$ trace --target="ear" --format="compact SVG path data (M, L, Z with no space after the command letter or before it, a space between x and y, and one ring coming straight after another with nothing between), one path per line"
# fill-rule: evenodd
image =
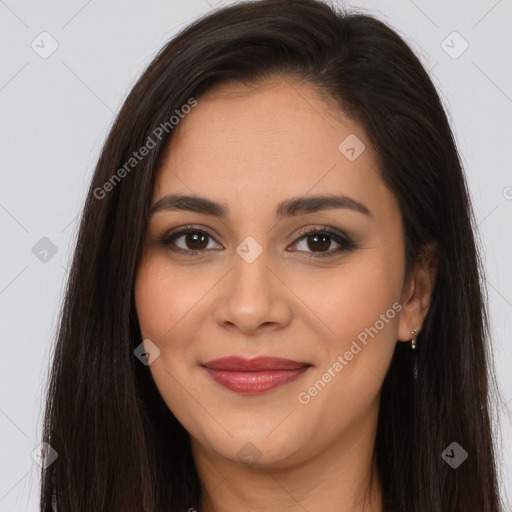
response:
M407 342L412 339L412 330L415 329L420 332L431 303L432 294L436 280L439 257L438 245L434 242L430 242L423 247L419 258L411 270L409 278L404 284L402 295L400 301L402 308L400 314L398 334L398 341Z

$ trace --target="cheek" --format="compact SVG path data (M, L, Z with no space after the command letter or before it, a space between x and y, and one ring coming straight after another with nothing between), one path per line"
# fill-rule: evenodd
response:
M201 298L207 293L208 285L204 279L199 280L190 275L190 272L173 269L157 258L148 257L142 260L135 284L135 296L136 308L143 338L148 338L155 342L161 350L174 346L178 347L183 345L191 335L190 329L197 324L189 320L200 310Z
M196 364L192 345L201 323L196 320L198 315L204 314L201 309L201 301L209 287L204 280L193 279L187 273L172 269L157 257L150 257L142 259L135 283L135 297L136 309L143 339L149 339L159 347L160 354L151 364L149 368L156 385L167 405L177 417L188 417L189 401L183 391L184 387L195 396L199 393L189 375L190 367Z
M390 259L386 260L375 253L366 258L359 261L354 261L345 269L338 269L331 276L316 282L314 286L310 285L302 292L308 299L304 301L318 314L319 319L323 322L330 332L333 340L337 340L336 348L341 349L348 344L360 334L378 322L378 329L386 332L384 336L391 335L388 328L391 324L396 327L398 316L400 294L401 290L401 268L393 268ZM381 315L384 315L385 328L382 328Z
M310 298L314 301L321 320L328 326L330 332L319 352L323 352L320 365L315 375L305 381L296 400L307 418L329 418L323 426L323 434L326 439L333 439L343 430L349 431L375 404L396 345L399 313L401 306L398 302L400 295L400 271L396 275L385 262L379 263L379 257L373 255L363 264L355 264L345 271L336 273L336 278L323 281L322 293L310 291Z
M398 322L401 307L400 300L402 270L400 257L375 250L366 252L365 257L353 262L344 269L338 269L332 279L323 280L323 287L316 290L314 298L310 293L310 298L318 301L316 307L323 322L328 326L330 333L327 340L321 366L316 376L306 383L300 403L308 403L311 411L315 410L321 415L332 415L335 424L344 424L365 411L376 399L391 360L397 342ZM337 403L340 409L332 410L332 403Z

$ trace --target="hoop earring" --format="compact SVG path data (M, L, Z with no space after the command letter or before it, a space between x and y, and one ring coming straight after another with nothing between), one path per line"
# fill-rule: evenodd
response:
M411 332L413 336L411 340L411 349L415 350L416 348L416 343L418 332L416 329L413 329Z

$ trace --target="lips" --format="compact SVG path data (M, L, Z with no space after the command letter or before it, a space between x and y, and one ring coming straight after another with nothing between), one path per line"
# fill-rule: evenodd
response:
M203 364L203 366L216 370L236 371L247 372L253 372L267 370L296 370L310 365L309 363L293 361L288 359L269 357L260 357L251 359L247 359L240 357L231 356L209 361Z
M260 357L251 359L235 356L231 356L209 361L201 364L214 381L228 389L237 393L254 394L265 392L287 383L295 379L312 367L309 363L280 358L268 357Z

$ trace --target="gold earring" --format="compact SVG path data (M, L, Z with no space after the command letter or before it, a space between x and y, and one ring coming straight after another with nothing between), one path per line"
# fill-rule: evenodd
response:
M418 333L419 332L415 329L414 328L411 332L413 336L411 340L411 349L416 349L416 341Z

